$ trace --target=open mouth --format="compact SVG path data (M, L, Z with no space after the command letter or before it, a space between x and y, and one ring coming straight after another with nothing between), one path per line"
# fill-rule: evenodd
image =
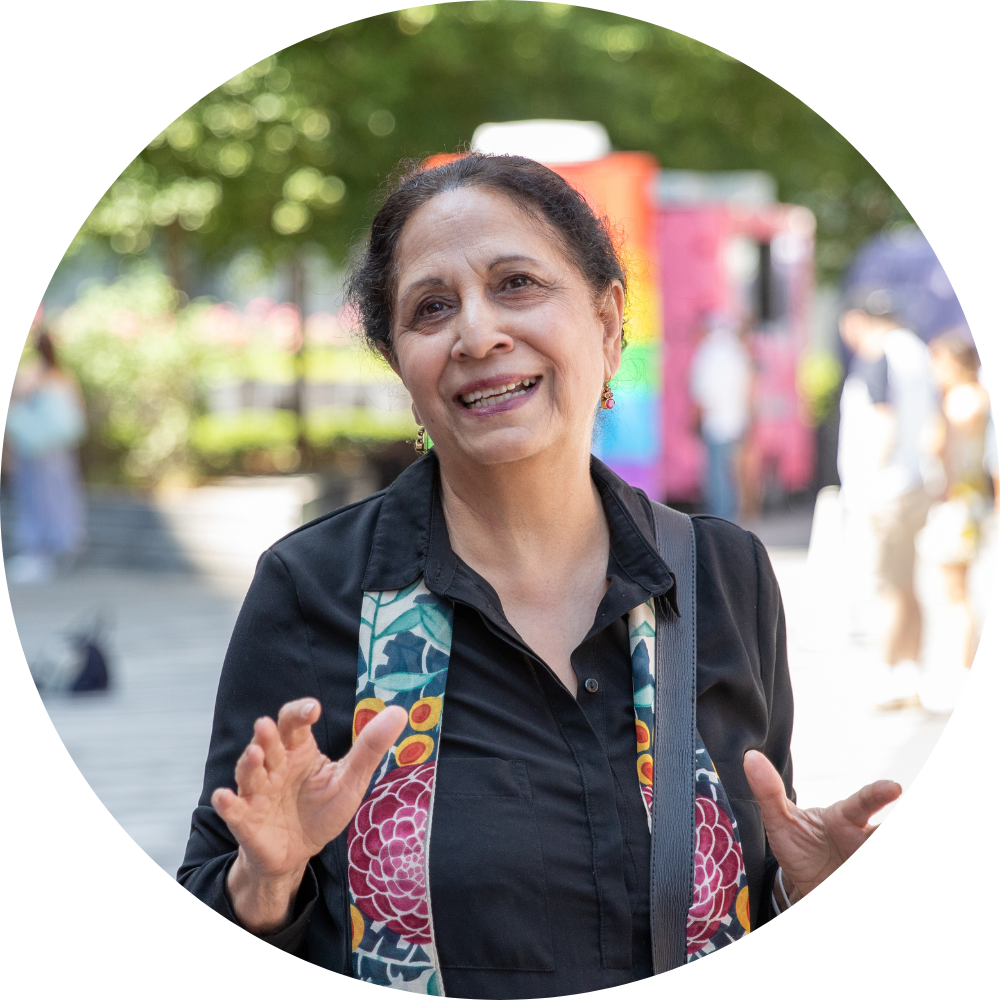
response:
M521 396L527 395L539 380L538 375L513 382L459 395L459 400L466 409L479 409L499 405Z

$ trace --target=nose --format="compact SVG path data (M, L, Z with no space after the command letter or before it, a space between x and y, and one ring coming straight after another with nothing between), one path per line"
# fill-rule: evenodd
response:
M485 297L473 294L464 297L458 318L457 329L458 335L452 349L452 356L454 360L471 359L483 359L495 353L505 353L513 349L513 338L499 327L497 311Z

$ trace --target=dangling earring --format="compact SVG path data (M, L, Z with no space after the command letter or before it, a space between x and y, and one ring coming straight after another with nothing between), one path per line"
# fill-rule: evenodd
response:
M426 434L424 426L420 425L418 428L416 439L414 443L414 448L417 454L422 456L426 454L428 450L426 443Z
M615 406L615 402L612 391L608 382L605 382L602 392L601 401L601 409L612 410Z

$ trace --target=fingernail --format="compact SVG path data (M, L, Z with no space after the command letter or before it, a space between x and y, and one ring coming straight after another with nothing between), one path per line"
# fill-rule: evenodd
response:
M304 704L301 710L301 715L306 718L313 710L315 706L315 702L310 700Z

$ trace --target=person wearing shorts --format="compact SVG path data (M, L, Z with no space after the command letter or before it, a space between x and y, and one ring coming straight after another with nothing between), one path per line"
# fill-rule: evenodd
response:
M924 484L927 429L939 409L926 345L897 318L897 307L889 290L856 291L840 320L841 336L854 354L845 385L843 401L863 396L866 426L864 435L842 436L838 459L844 491L867 509L875 547L875 572L878 589L890 605L890 619L882 641L882 671L874 702L881 708L896 708L919 703L922 616L914 585L915 539L926 520L931 501ZM851 451L864 447L866 454L861 462Z

